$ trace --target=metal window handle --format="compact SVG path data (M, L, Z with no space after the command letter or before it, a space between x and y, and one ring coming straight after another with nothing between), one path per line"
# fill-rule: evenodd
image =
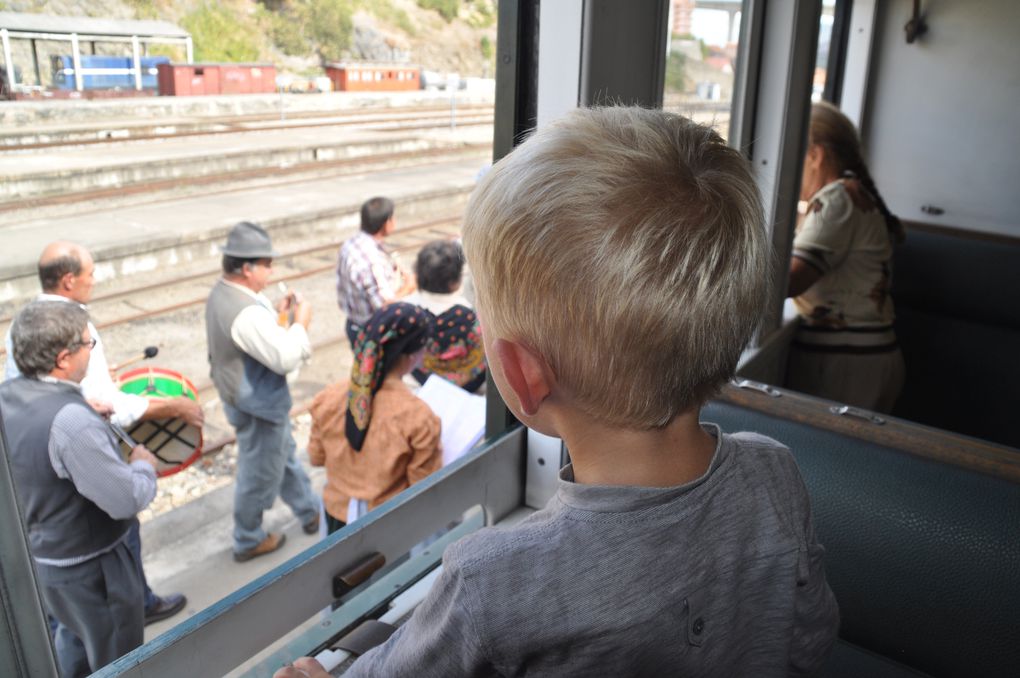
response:
M775 398L783 396L780 390L767 384L746 379L734 379L730 381L732 385L740 389L753 390Z
M841 406L832 406L829 408L830 412L838 416L856 417L870 422L877 425L883 425L886 423L884 419L869 411L859 408L843 405Z

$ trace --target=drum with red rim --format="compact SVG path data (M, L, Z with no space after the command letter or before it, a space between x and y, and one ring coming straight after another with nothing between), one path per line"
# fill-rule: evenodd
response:
M164 477L177 473L193 463L201 456L203 441L202 430L176 418L137 421L128 429L128 433L137 443L145 445L158 459L157 476ZM118 376L118 386L121 391L146 397L171 398L184 396L198 403L197 389L185 376L173 370L155 367L144 367L128 371ZM121 447L130 455L129 447L122 442Z

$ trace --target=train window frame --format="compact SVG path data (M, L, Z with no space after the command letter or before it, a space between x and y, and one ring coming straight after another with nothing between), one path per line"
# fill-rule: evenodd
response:
M350 562L361 555L369 542L391 554L405 551L427 532L438 509L427 502L429 492L442 492L444 509L462 502L486 506L487 521L499 519L513 505L523 505L526 478L531 474L525 433L501 399L489 375L485 446L408 490L362 523L345 529L174 627L154 643L150 642L99 671L98 676L178 674L202 661L202 673L226 668L257 645L285 635L284 627L320 608L329 597L329 583L338 563ZM787 188L800 177L814 59L803 59L802 52L815 50L821 3L767 3L762 0L744 0L731 125L731 140L765 171L758 171L777 255L789 257L797 194ZM595 0L576 0L567 14L582 39L576 44L578 77L572 106L591 105L611 93L624 102L661 106L668 0L646 0L649 14L619 24L610 12L631 12L634 8ZM555 4L505 0L498 4L497 68L493 161L500 159L538 123L541 100L539 13ZM24 529L5 531L0 540L21 539L21 546L2 553L0 581L10 591L9 577L23 596L35 596L34 604L20 604L5 593L1 605L5 613L0 629L10 631L0 642L0 662L9 656L22 663L34 657L54 661L42 611L32 574ZM622 73L601 47L611 48L622 24L631 37L642 35L651 40L635 43L650 50L628 64L638 71ZM8 468L0 462L0 503L15 501ZM54 668L42 659L28 675L55 675ZM7 568L8 555L28 563L28 574ZM777 290L785 289L786 269L776 265ZM633 58L634 46L615 42L618 53ZM543 467L555 471L558 465L544 462ZM595 7L610 13L596 17ZM557 33L545 24L547 37Z

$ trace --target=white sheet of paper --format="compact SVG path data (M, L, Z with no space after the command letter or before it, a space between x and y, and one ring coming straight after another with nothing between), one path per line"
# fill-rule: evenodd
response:
M449 464L471 449L483 437L485 424L485 397L472 394L436 375L430 375L416 395L426 402L441 421L441 439L443 450L443 465Z

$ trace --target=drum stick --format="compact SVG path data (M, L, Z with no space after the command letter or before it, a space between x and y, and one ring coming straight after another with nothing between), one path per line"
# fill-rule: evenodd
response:
M113 422L108 422L110 427L118 438L129 447L132 451L138 444L120 425Z
M118 371L129 365L154 357L158 354L158 347L154 346L150 346L145 348L143 352L111 367L111 371Z

